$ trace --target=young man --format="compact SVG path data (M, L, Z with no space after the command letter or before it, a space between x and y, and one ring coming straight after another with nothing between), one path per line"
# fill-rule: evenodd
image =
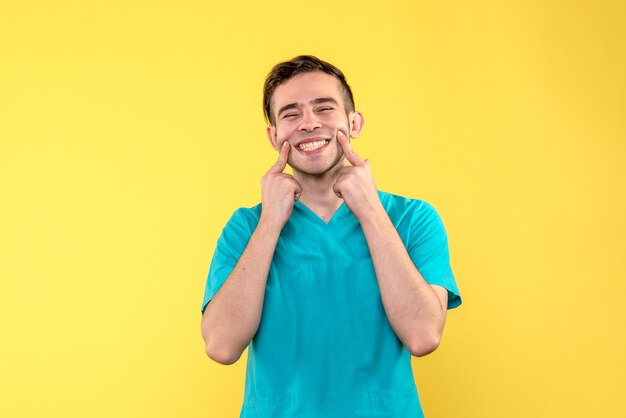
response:
M372 417L406 418L423 416L411 368L411 355L423 356L438 348L448 309L460 305L461 300L450 265L446 232L436 210L424 201L408 199L377 190L367 162L351 148L350 138L357 138L365 122L362 114L355 110L352 93L340 69L309 55L276 65L265 80L264 109L268 122L267 135L279 158L262 178L262 204L237 210L226 225L218 241L209 272L202 308L202 331L208 356L221 364L235 363L248 346L248 361L241 417L357 418ZM288 163L294 176L282 173Z

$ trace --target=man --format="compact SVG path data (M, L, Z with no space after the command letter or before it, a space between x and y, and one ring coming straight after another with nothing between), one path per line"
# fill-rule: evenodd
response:
M438 213L428 203L377 191L367 160L363 160L352 148L349 139L358 137L364 125L363 115L355 109L352 93L340 69L309 55L276 65L265 80L264 109L268 122L267 135L279 158L261 179L262 203L252 208L241 208L235 212L220 235L209 272L203 304L202 332L208 356L221 364L233 364L248 346L248 357L244 399L240 417L302 418L423 417L409 358L428 354L439 346L447 310L462 303L450 265L446 233ZM294 176L282 173L288 163Z

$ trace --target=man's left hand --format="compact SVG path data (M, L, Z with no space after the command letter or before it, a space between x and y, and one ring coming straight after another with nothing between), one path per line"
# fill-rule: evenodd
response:
M351 165L343 167L340 171L340 175L333 187L333 190L338 197L342 198L348 207L357 218L362 221L376 212L383 209L374 180L371 173L368 160L361 159L351 146L346 136L342 131L337 131L337 140L341 146L345 156Z

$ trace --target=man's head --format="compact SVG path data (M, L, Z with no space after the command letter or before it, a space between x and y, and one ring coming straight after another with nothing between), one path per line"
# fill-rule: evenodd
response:
M291 150L288 162L294 170L303 174L321 175L341 166L343 151L336 138L337 132L341 131L349 138L357 138L363 125L363 115L354 109L354 103L351 91L342 72L330 64L311 56L299 56L290 61L276 65L267 77L264 90L264 111L269 124L266 132L274 149L279 150L284 142L289 142Z
M275 127L276 121L275 109L272 102L272 98L277 87L292 78L302 73L322 72L330 75L336 78L340 83L343 95L344 106L347 112L352 112L355 108L353 96L351 89L347 82L343 73L335 66L316 57L308 55L302 55L289 60L275 65L267 77L264 86L263 104L266 121L271 125Z

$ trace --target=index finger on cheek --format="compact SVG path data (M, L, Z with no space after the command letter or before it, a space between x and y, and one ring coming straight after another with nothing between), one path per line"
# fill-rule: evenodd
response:
M345 153L351 151L351 146L345 135L342 131L338 130L336 136L338 141L342 147Z

